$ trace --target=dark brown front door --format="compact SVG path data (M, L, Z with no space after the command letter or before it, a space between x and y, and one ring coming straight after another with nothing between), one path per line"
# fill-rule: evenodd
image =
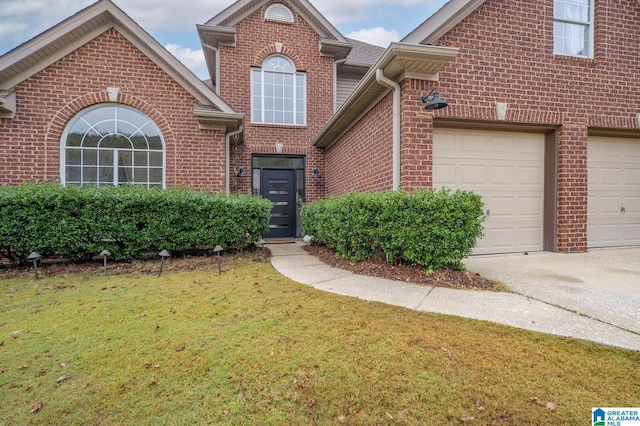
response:
M296 191L295 178L296 174L295 170L289 169L263 169L261 179L262 196L271 201L272 207L269 231L265 238L292 238L296 236Z

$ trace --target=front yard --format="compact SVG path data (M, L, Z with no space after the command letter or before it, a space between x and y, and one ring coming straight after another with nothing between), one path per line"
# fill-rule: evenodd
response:
M8 279L0 274L0 424L346 424L458 424L475 419L475 424L589 424L592 406L640 407L640 353L529 332L489 323L425 313L323 293L282 278L269 264L245 255L224 257L223 275L218 275L216 260L195 270L172 270L171 263L159 278L149 267L103 277L99 264L93 272L45 277L36 281L31 275Z

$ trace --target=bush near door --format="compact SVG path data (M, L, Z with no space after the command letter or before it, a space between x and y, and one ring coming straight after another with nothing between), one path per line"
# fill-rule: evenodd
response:
M370 258L381 252L391 262L403 262L433 270L441 269L445 267L457 270L465 269L461 260L471 254L477 239L482 236L483 204L480 195L467 191L451 191L445 189L438 191L419 190L412 194L404 192L378 192L358 193L354 192L304 205L301 212L303 226L306 233L315 237L315 242L324 244L336 250L338 254L355 262Z

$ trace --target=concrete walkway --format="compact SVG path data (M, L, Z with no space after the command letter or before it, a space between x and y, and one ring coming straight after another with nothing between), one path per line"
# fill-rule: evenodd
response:
M604 298L603 289L592 284L582 293L568 287L560 294L553 292L548 283L553 280L553 275L559 276L562 284L583 279L572 277L566 268L582 271L579 266L571 266L572 260L597 265L598 254L584 260L575 254L544 253L527 256L509 256L475 257L468 259L465 263L468 269L491 279L498 279L517 293L502 293L474 290L460 290L425 286L354 274L348 271L328 266L304 250L302 241L288 244L268 244L272 254L271 263L277 271L295 281L327 292L400 306L420 311L432 312L490 321L524 329L587 340L597 343L640 351L640 265L636 265L638 274L630 274L631 269L619 264L616 266L620 272L631 277L631 286L621 285L622 290L612 297ZM528 269L537 272L525 280L519 280L518 276L527 277ZM629 257L640 256L640 248L635 252L626 252ZM592 307L592 301L608 300L597 307ZM533 266L526 263L534 258ZM610 311L623 311L619 314ZM625 296L631 299L624 301Z

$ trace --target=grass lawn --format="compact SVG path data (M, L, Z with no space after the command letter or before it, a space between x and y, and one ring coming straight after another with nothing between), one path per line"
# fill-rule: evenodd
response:
M241 256L225 257L221 276L214 261L194 271L167 271L160 277L143 271L103 277L98 272L52 277L2 279L0 287L0 425L45 424L119 425L229 424L233 425L382 424L459 424L475 419L475 424L591 424L591 407L640 407L640 352L629 351L472 320L426 313L324 293L281 277L269 264Z

